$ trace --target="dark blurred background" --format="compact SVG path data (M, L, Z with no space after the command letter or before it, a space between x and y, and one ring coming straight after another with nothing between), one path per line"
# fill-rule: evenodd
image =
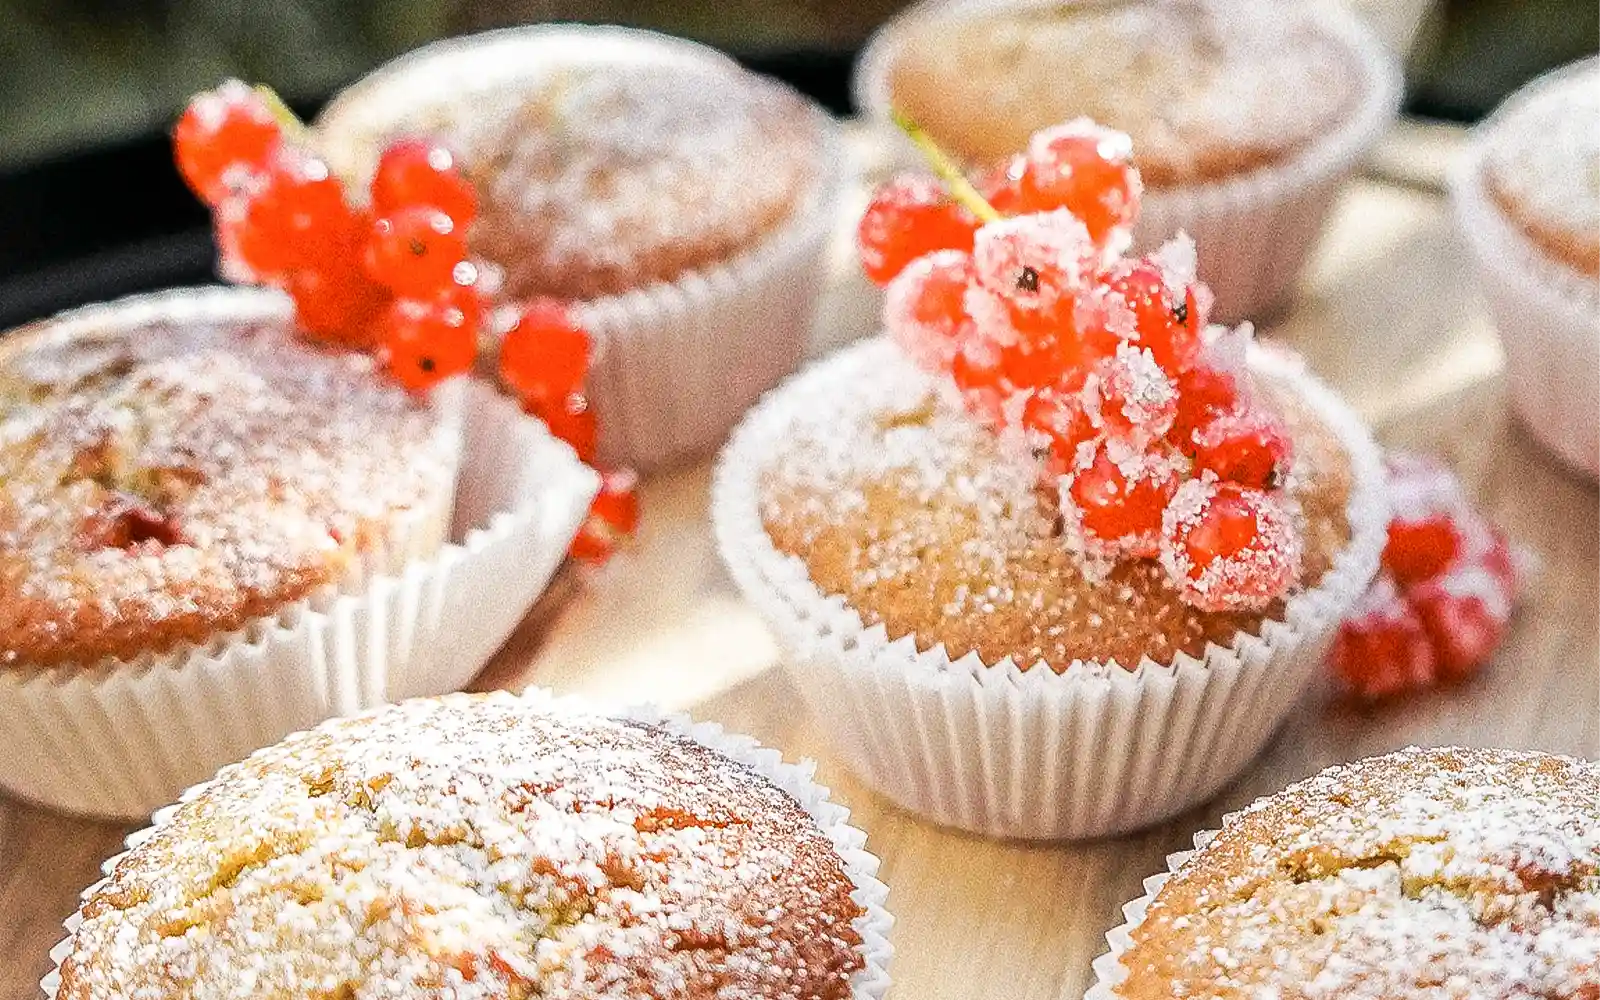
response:
M856 50L875 27L904 4L897 0L303 0L0 0L0 329L72 305L145 289L209 280L213 257L206 217L173 171L165 131L189 95L230 75L271 84L305 115L339 87L399 53L443 36L509 24L557 19L642 25L721 46L757 70L782 77L840 113L848 113L848 77ZM1473 122L1516 87L1545 69L1594 52L1600 26L1597 0L1351 0L1410 54L1408 112L1415 117Z

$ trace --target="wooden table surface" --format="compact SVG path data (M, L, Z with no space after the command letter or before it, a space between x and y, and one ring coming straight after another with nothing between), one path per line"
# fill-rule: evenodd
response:
M1329 764L1414 744L1518 745L1600 758L1600 606L1597 602L1600 522L1596 489L1552 464L1508 416L1500 352L1436 188L1366 178L1348 189L1293 315L1267 327L1271 335L1294 345L1372 421L1385 444L1436 451L1451 463L1496 518L1543 562L1508 641L1484 676L1465 686L1372 711L1343 704L1326 691L1308 696L1260 759L1215 802L1137 837L1086 845L1028 846L984 841L942 830L899 812L856 783L835 760L782 671L774 642L724 574L706 520L709 461L657 477L644 487L645 521L637 549L591 578L566 573L476 683L483 688L541 684L615 703L653 700L753 735L791 757L816 757L821 777L851 809L883 865L895 916L894 995L904 1000L1080 998L1106 930L1121 921L1120 906L1195 830L1214 826L1222 813ZM0 799L0 1000L34 998L62 919L128 830L59 816ZM870 331L873 310L840 247L839 282L825 309L826 344ZM1409 161L1440 154L1434 141Z

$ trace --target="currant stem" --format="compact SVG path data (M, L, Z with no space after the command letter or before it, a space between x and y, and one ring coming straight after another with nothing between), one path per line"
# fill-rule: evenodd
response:
M257 84L253 89L266 105L284 131L286 137L292 142L298 142L304 139L307 132L307 126L294 112L273 88L264 84Z
M961 169L921 127L895 108L889 111L894 122L920 150L937 176L947 184L951 196L985 223L1000 221L1003 217L970 182Z

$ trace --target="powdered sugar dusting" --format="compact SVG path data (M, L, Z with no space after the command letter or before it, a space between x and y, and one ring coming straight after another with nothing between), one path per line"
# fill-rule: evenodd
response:
M830 1000L850 995L850 976L863 965L851 882L831 842L794 800L742 766L682 737L642 724L584 715L537 712L513 696L500 694L407 702L362 719L333 722L229 768L121 862L86 905L71 954L62 965L62 1000L164 995L178 985L193 1000L311 993L332 997L571 1000L612 997Z
M1600 765L1538 753L1500 750L1413 749L1332 769L1257 804L1233 820L1163 886L1122 961L1130 976L1116 991L1124 997L1278 998L1292 1000L1580 1000L1600 994Z

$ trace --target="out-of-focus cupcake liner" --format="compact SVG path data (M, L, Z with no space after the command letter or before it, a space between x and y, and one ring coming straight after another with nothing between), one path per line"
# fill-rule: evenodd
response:
M1322 28L1345 45L1363 82L1357 104L1335 128L1287 160L1227 180L1146 191L1135 235L1135 249L1153 249L1182 230L1197 241L1198 272L1216 294L1213 319L1229 324L1266 318L1287 304L1343 185L1398 116L1403 82L1399 61L1359 18L1331 4L1311 8ZM908 17L957 15L1029 5L1031 0L931 0L881 28L864 50L853 83L856 103L904 153L907 166L920 165L913 149L889 120L889 77L901 26Z
M1232 649L1209 644L1201 657L1181 655L1170 665L1145 661L1133 669L1080 661L1060 675L1044 665L987 664L974 652L953 660L941 645L920 651L914 635L891 640L882 624L868 626L843 597L820 591L801 560L777 551L763 525L759 505L762 474L799 412L826 411L849 387L890 361L891 345L878 338L822 361L767 397L735 432L716 469L711 510L719 548L735 582L773 630L802 696L846 763L867 783L904 808L945 825L996 837L1057 840L1097 837L1143 828L1212 797L1256 755L1319 671L1322 655L1346 612L1371 581L1383 543L1387 517L1379 452L1358 417L1286 353L1257 347L1250 361L1255 371L1286 383L1337 437L1348 455L1353 485L1348 507L1351 538L1318 586L1289 598L1283 621L1267 620L1257 636L1241 633Z
M588 386L599 420L599 454L603 461L648 471L715 448L755 399L797 368L805 353L815 305L823 287L825 250L853 169L836 121L813 105L817 142L814 182L797 199L792 214L760 242L724 262L620 294L576 303L578 319L595 340ZM554 64L660 63L692 66L723 62L725 58L695 44L633 29L556 26L508 29L430 45L391 64L336 98L317 123L325 153L342 174L364 175L360 146L370 146L408 106L449 89L466 92L513 85Z
M486 386L460 379L441 387L433 402L444 414L434 449L448 459L448 474L424 502L396 519L380 543L361 553L339 584L202 645L120 661L37 669L21 664L0 671L0 785L18 796L64 812L125 819L143 816L219 766L318 722L404 697L453 691L467 683L510 633L554 574L598 487L597 477L539 424ZM176 322L290 319L290 304L277 293L221 288L167 293L77 311L58 320L64 331L165 318Z
M656 725L694 741L741 764L787 793L808 813L834 845L855 888L851 898L865 911L853 924L862 938L863 968L852 978L852 1000L882 1000L890 985L889 969L894 951L888 937L894 921L886 906L889 888L877 878L881 860L866 850L867 834L849 823L850 810L830 798L830 790L814 781L815 763L807 759L788 764L779 752L762 746L751 737L729 733L716 723L696 723L688 715L663 713L651 706L635 706L617 710L599 709L573 696L559 697L544 689L531 688L518 695L495 691L490 697L522 700L534 712L566 712L629 719ZM150 825L126 838L127 850L103 862L102 872L108 879L119 862L169 821L179 806L204 793L211 779L192 786L152 816ZM54 1000L58 993L60 965L70 953L82 915L80 909L64 922L66 937L49 952L54 967L39 984L47 1000ZM105 884L105 878L84 890L80 897L86 901Z
M1143 883L1144 895L1125 904L1123 908L1125 922L1107 933L1109 951L1095 960L1092 966L1096 980L1085 996L1085 1000L1116 1000L1114 989L1126 979L1128 972L1121 964L1122 957L1132 947L1132 935L1142 923L1151 904L1167 881L1175 874L1199 851L1205 848L1218 834L1220 830L1210 830L1197 833L1193 836L1194 850L1173 853L1167 857L1168 870L1146 878ZM1230 824L1237 814L1224 817L1223 826Z
M1530 97L1593 64L1589 61L1548 74L1520 92L1475 132L1467 152L1455 163L1450 180L1451 199L1457 224L1472 255L1479 280L1505 352L1513 406L1532 435L1567 465L1591 478L1600 477L1600 282L1548 257L1496 206L1485 184L1486 157L1500 125Z

